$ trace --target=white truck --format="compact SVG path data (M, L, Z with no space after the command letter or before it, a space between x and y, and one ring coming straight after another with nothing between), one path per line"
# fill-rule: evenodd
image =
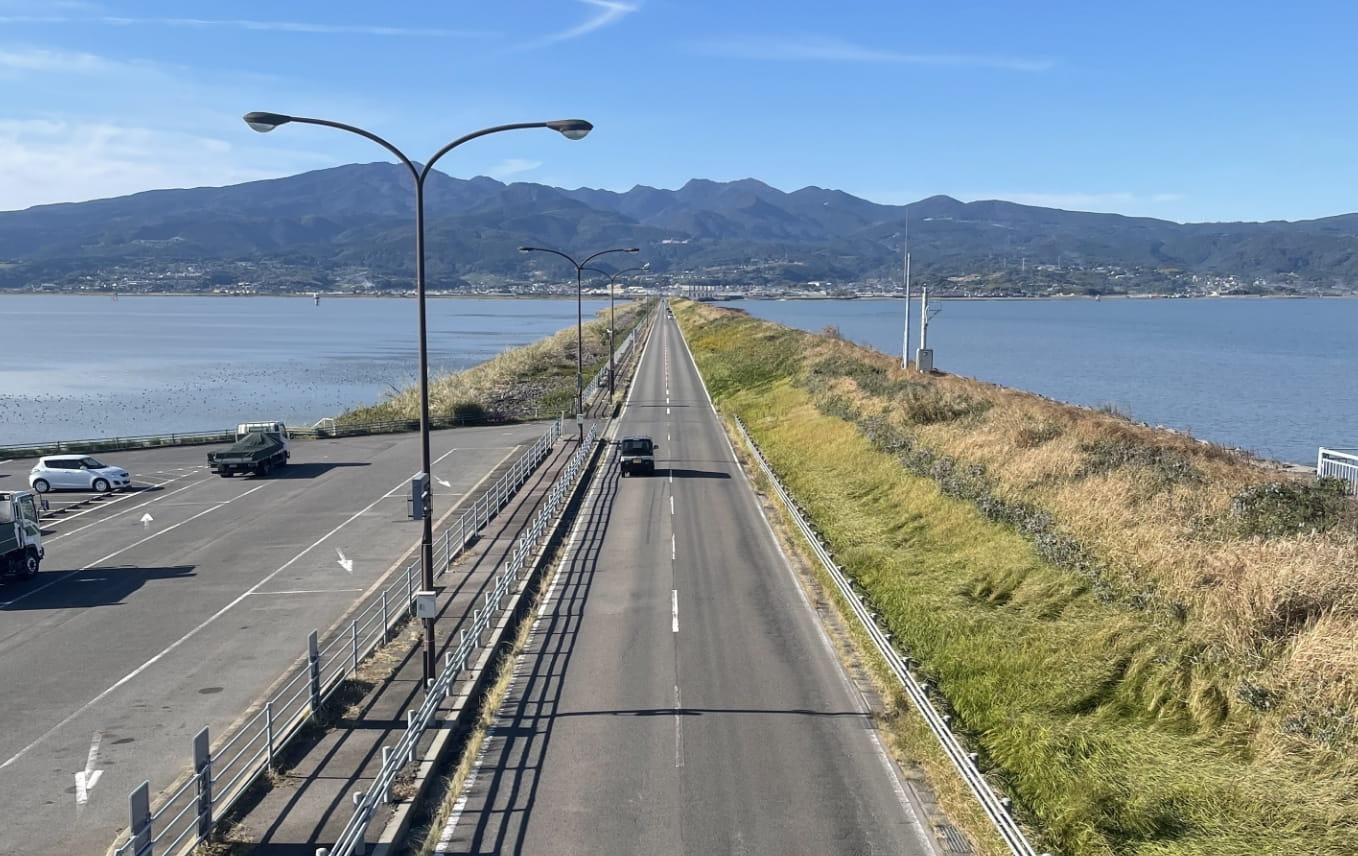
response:
M0 579L30 579L38 574L40 563L45 554L41 539L39 501L34 493L24 491L0 492Z

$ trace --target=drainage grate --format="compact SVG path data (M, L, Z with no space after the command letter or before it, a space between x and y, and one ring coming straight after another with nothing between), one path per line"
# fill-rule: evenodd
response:
M942 839L948 854L970 854L974 852L969 840L955 827L950 824L945 823L936 825L937 831Z

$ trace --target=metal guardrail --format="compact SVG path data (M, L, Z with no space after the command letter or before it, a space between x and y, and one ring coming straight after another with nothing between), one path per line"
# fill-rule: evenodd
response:
M237 439L235 427L225 429L196 432L181 432L159 435L145 435L50 441L39 443L0 445L0 456L34 457L51 454L107 452L170 446L230 443ZM319 439L412 431L419 431L419 419L378 421L361 423L341 424L329 416L312 426L288 426L289 438ZM482 418L433 416L430 421L430 429L502 424L502 420Z
M183 432L161 435L151 435L101 438L65 441L52 441L41 443L0 445L0 456L33 457L51 454L90 453L167 446L208 444L235 441L235 428L198 432Z
M229 443L236 441L235 428L195 432L50 441L42 443L16 444L0 444L0 457L34 457L51 454L92 453L172 446ZM386 433L419 431L419 419L391 420L357 423L338 423L334 417L326 417L310 426L288 426L289 438L325 439ZM494 419L435 415L430 418L430 430L458 427L501 424L501 420ZM601 369L591 380L583 394L584 401L591 400L607 380L607 369ZM615 350L614 363L620 363L627 358L635 341L635 328Z
M213 751L207 726L194 737L193 773L152 812L149 780L143 782L129 795L130 821L128 840L114 851L117 856L153 856L157 853L180 856L208 838L217 819L234 804L260 774L273 766L277 752L313 717L367 656L388 641L395 626L413 614L415 593L421 588L421 569L417 560L377 593L346 627L322 642L314 629L308 637L306 653L295 674L221 745ZM511 468L435 539L436 578L443 576L474 535L503 508L550 451L563 430L559 418Z
M1338 478L1347 481L1350 485L1348 493L1353 494L1358 494L1358 453L1358 449L1340 449L1319 448L1316 472L1318 477Z
M947 716L939 714L929 699L926 688L911 674L912 659L899 653L891 643L889 634L879 627L851 581L834 561L832 555L800 512L798 505L783 487L740 420L735 418L736 425L748 448L831 578L923 717L963 779L976 797L1011 852L1020 856L1037 856L1035 851L1009 812L1010 800L996 794L977 767L974 754L968 752L951 732Z
M418 742L435 717L444 700L451 694L453 683L467 668L472 656L481 645L481 637L505 608L504 599L514 593L524 571L531 571L528 561L549 531L558 513L569 498L581 469L591 452L599 429L595 423L549 492L546 502L511 547L510 556L498 574L493 590L486 592L480 606L473 609L471 628L462 630L457 650L445 656L443 672L434 680L419 710L410 713L407 728L394 747L382 747L383 764L368 791L355 797L357 804L353 815L329 850L318 850L318 856L360 856L366 851L366 833L380 804L391 802L391 787L404 768L414 763ZM517 603L517 595L509 608Z

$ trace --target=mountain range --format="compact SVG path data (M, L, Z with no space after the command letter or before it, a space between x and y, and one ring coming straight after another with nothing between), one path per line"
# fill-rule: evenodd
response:
M649 262L649 278L670 284L699 283L727 288L772 287L791 289L900 281L907 211L913 275L923 284L969 282L974 290L1008 293L1036 283L1049 290L1072 284L1097 291L1163 286L1167 276L1179 282L1226 277L1271 289L1351 293L1358 278L1358 214L1292 222L1182 224L1156 219L1069 211L997 201L961 202L946 196L932 196L906 206L877 204L837 190L808 187L786 193L754 179L725 182L694 179L675 191L639 186L625 192L450 177L434 171L426 181L426 252L431 290L567 279L574 272L560 259L515 251L524 244L553 247L578 257L609 247L638 246L642 252L621 266ZM168 270L193 271L206 287L223 287L262 275L281 289L334 288L360 282L371 288L407 289L413 276L413 188L408 171L396 164L371 162L222 187L148 191L123 197L0 212L0 289L60 287Z

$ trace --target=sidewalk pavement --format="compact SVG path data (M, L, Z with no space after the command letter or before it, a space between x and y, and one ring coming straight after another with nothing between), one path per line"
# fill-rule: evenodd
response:
M407 712L417 709L423 701L422 625L414 620L359 670L360 680L341 690L334 706L341 709L326 729L314 728L299 735L285 753L286 771L272 775L272 786L245 811L225 837L228 842L254 842L253 856L312 856L334 842L354 812L353 794L366 791L382 766L382 747L395 745L406 728ZM471 624L471 611L493 586L492 577L507 559L512 544L546 500L547 494L578 447L579 437L568 431L519 491L442 578L442 607L436 623L438 663L456 648L461 629ZM477 666L455 682L440 725L429 729L420 745L421 769L439 772L432 758L460 732L462 712L454 709L465 697L480 665L492 659L495 645L490 643L478 655ZM381 853L373 845L398 813L409 808L408 802L386 805L369 826L369 853ZM501 476L498 468L482 484L492 484Z
M377 651L333 705L343 709L327 728L314 728L298 736L285 752L285 772L273 774L271 787L245 810L225 837L227 841L253 843L252 856L312 856L331 846L352 816L355 794L366 791L382 767L382 747L395 745L406 728L406 716L423 702L422 627L413 620L394 641ZM550 490L579 446L580 435L566 427L552 452L509 503L444 575L442 605L436 626L438 663L456 648L461 630L472 623L471 611L493 586L492 576L507 560L514 541L543 505ZM495 653L496 640L507 621L507 613L490 633L493 640L478 653L475 665L456 681L442 708L445 717L425 734L418 751L420 773L428 777L440 775L443 750L463 733L474 713L465 702ZM369 826L368 853L381 856L387 851L382 842L405 832L411 808L409 794L401 793L402 802L385 805ZM605 386L587 405L586 421L598 421L601 435L615 408ZM625 390L641 354L638 346L618 368L618 391ZM585 484L594 466L587 462L579 482ZM507 463L482 482L493 485ZM554 539L546 538L539 549L546 549ZM413 794L414 782L404 782Z

